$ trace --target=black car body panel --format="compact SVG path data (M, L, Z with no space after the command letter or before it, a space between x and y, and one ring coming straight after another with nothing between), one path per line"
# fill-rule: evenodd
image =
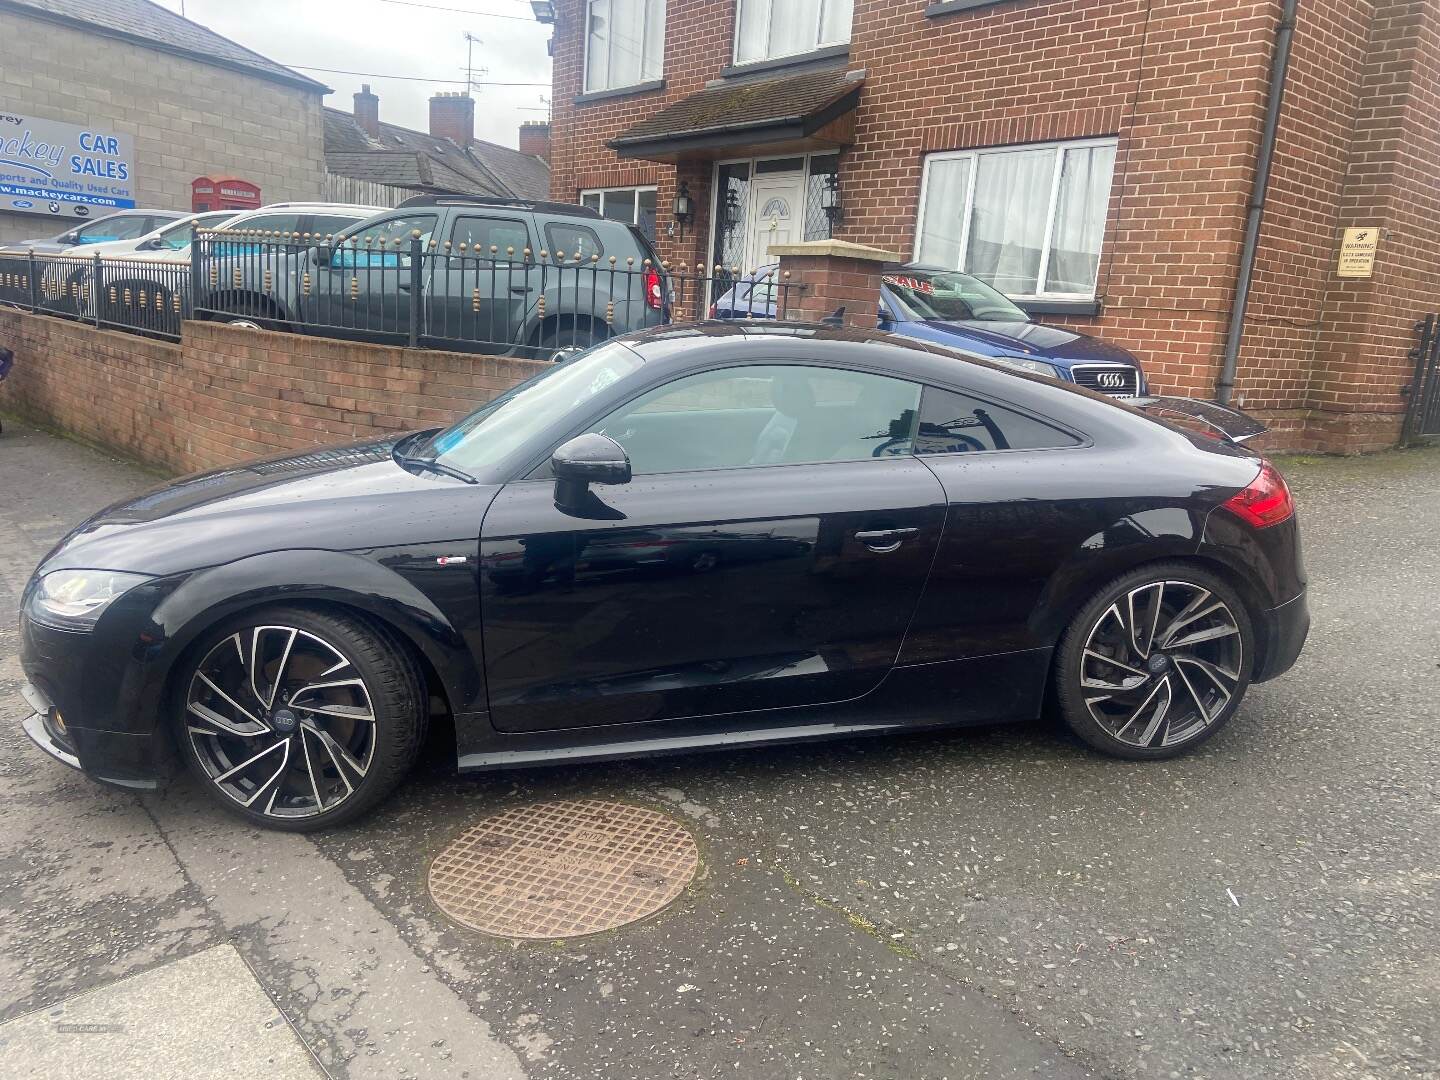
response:
M723 323L649 331L603 347L634 352L628 373L463 480L422 466L408 455L431 440L416 436L274 458L184 478L101 512L71 533L37 569L102 568L151 576L106 608L89 634L61 631L23 617L22 663L27 679L64 715L71 751L91 775L128 786L152 785L165 775L175 671L203 633L228 615L268 603L330 605L387 626L412 646L435 695L454 713L460 767L480 769L1035 717L1058 640L1075 609L1111 578L1155 559L1194 558L1224 574L1244 594L1260 642L1256 678L1272 677L1293 663L1308 624L1295 521L1255 531L1221 505L1258 475L1261 459L1243 448L1168 425L1091 391L988 364L931 344L816 326ZM547 466L552 450L646 390L699 371L793 363L882 374L1031 414L1069 435L1065 446L652 474L593 489L586 505L560 509Z

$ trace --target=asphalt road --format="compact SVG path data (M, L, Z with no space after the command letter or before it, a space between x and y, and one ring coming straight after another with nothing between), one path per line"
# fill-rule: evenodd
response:
M379 813L353 828L309 839L254 832L210 808L188 781L144 800L103 790L47 760L21 735L14 620L0 619L0 965L0 1021L0 1048L35 1032L37 1011L135 975L158 978L205 953L195 972L225 968L216 946L232 946L321 1068L333 1078L906 1078L979 1077L1440 1078L1440 451L1285 463L1304 514L1315 626L1308 649L1291 675L1253 690L1237 721L1196 755L1168 764L1126 764L1097 757L1046 725L457 779L437 744L417 774ZM702 845L703 873L677 904L649 922L569 943L510 945L455 926L437 911L423 887L428 859L459 831L489 812L551 797L603 797L665 808L688 824ZM7 423L0 441L0 611L14 611L24 578L69 523L154 479L85 448Z

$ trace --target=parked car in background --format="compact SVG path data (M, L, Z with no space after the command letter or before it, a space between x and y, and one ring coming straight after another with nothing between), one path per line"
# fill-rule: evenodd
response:
M1000 292L969 274L918 264L885 268L882 283L878 328L899 335L956 347L1008 366L1059 379L1122 398L1146 396L1148 389L1140 361L1126 350L1083 333L1038 323ZM741 279L712 305L710 317L722 319L775 318L780 285L777 265L769 265Z
M197 228L206 229L219 228L245 212L238 210L222 210L189 215L164 224L137 238L99 242L85 246L83 252L70 252L74 254L152 258L188 258L189 246Z
M634 225L605 218L583 206L545 202L422 195L340 231L327 244L314 242L300 251L286 245L234 241L222 234L201 257L209 260L216 283L203 304L207 317L257 328L277 328L324 335L393 340L409 335L413 296L418 286L418 335L432 343L484 352L558 358L615 335L667 321L670 287L653 247ZM413 241L419 238L423 265L412 267ZM232 228L249 229L249 222L235 222Z
M352 821L382 800L418 758L434 701L456 717L446 728L460 769L472 771L1034 719L1049 700L1084 742L1120 759L1164 760L1198 747L1233 719L1250 684L1277 677L1295 663L1310 622L1294 505L1281 475L1263 458L1223 438L1199 435L1076 387L891 334L809 325L712 322L627 335L549 368L449 427L260 461L189 477L98 513L47 554L23 591L19 644L28 735L54 759L132 791L163 784L174 747L213 800L252 824L300 832Z
M60 254L74 248L118 241L137 240L168 224L188 215L182 212L140 209L117 212L73 228L56 236L17 241L4 246L3 251L8 254Z

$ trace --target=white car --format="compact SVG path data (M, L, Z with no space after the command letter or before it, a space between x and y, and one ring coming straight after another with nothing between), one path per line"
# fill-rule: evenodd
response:
M220 228L233 219L246 213L242 210L223 210L194 214L169 222L139 237L86 245L82 251L68 249L65 254L90 256L99 255L103 258L120 257L124 258L135 257L188 261L190 245L196 228L209 229Z

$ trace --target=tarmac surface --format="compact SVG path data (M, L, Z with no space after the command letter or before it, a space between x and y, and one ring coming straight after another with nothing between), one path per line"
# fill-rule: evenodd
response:
M101 1059L108 1077L165 1077L165 1058L199 1063L178 1076L236 1075L234 1048L257 1076L347 1078L713 1078L766 1080L1144 1077L1289 1080L1440 1078L1440 450L1282 462L1302 508L1315 628L1300 664L1281 680L1253 688L1237 719L1192 757L1140 766L1101 758L1046 724L460 778L440 741L393 799L358 825L310 838L257 832L211 806L188 778L143 799L103 789L48 759L24 737L14 610L32 567L71 523L158 478L87 448L7 421L0 439L0 1074L85 1076L65 1062ZM486 815L548 799L606 799L666 810L697 837L702 868L678 902L645 922L566 942L511 943L467 930L443 916L424 889L429 862L452 838Z

